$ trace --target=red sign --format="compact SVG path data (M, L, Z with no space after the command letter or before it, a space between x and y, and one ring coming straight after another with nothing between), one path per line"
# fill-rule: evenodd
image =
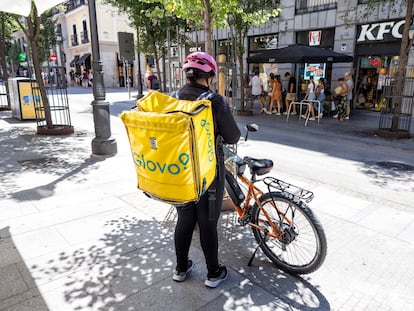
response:
M321 31L309 31L309 46L316 46L320 45L321 41Z
M54 62L55 60L56 62L57 56L55 54L51 54L49 57L50 61Z

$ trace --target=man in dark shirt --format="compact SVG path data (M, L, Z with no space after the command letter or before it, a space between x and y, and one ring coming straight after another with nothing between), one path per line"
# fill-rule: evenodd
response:
M292 75L288 72L285 73L285 78L289 79L288 80L288 84L287 93L285 99L285 104L286 110L283 114L287 114L290 102L292 102L296 100L296 81L295 77L291 76ZM296 113L296 105L292 105L292 110L291 114L295 115Z

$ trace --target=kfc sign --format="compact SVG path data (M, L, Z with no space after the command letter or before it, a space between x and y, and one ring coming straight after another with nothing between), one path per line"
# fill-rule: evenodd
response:
M321 31L310 31L309 34L309 46L319 46L321 42Z
M381 41L391 41L402 38L403 26L405 23L405 19L400 21L393 21L378 23L367 24L359 26L359 33L358 37L357 42L362 43L360 42Z

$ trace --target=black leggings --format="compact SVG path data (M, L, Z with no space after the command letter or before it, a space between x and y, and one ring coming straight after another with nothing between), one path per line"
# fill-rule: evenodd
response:
M177 261L177 266L180 271L186 271L187 267L188 257L190 247L193 233L196 224L198 222L201 246L204 254L208 272L210 273L214 273L219 269L218 256L218 246L217 225L220 214L223 197L224 187L224 183L220 182L216 178L216 191L215 214L215 220L209 220L209 214L208 193L206 192L200 199L198 203L189 205L184 207L177 207L178 218L175 230L175 245ZM221 181L225 180L221 178Z

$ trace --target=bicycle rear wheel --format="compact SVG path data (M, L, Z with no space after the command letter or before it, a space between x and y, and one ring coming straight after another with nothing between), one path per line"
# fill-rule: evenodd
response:
M291 199L282 193L276 192L264 194L260 199L263 210L256 203L253 208L251 222L254 224L252 228L255 238L263 251L270 260L280 268L288 273L297 274L305 274L310 273L316 270L321 266L325 259L327 251L327 240L323 229L318 219L304 202L295 202ZM264 214L263 209L268 215L270 220L279 230L282 234L279 238L275 238L264 232L275 233L271 224Z

